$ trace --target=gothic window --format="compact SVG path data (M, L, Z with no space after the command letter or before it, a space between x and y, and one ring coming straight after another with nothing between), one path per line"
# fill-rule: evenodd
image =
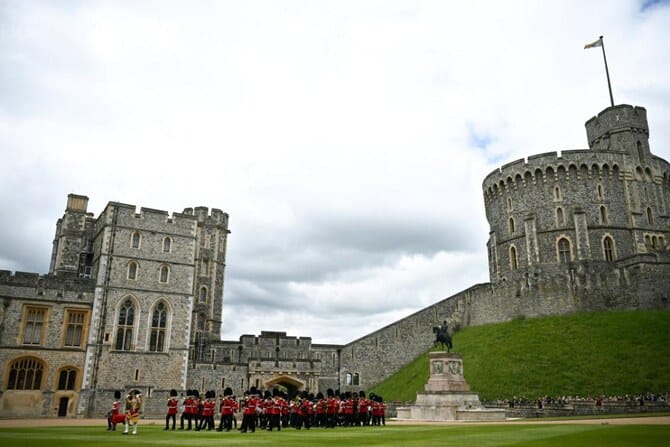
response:
M165 343L167 320L167 309L165 303L159 302L155 307L152 313L151 325L150 342L149 350L152 352L164 352L165 348Z
M64 347L81 347L84 330L84 325L87 313L86 311L72 310L68 310L66 316L65 340L64 343Z
M653 225L653 217L651 208L648 207L646 211L648 224L651 225Z
M47 309L43 307L26 307L25 309L23 329L23 344L34 345L40 345L42 341L43 330L45 322L45 318Z
M201 287L199 291L199 300L202 304L203 303L207 301L207 287Z
M58 390L74 390L75 388L76 378L77 374L77 370L73 368L65 368L60 371L58 377Z
M607 224L608 222L607 214L607 210L605 206L603 205L604 206L600 206L600 223L603 224Z
M172 241L170 237L165 237L163 240L163 246L162 248L163 252L167 252L167 253L171 252Z
M558 263L566 263L570 262L572 257L571 254L571 246L570 241L566 238L563 237L558 240L557 244L558 254Z
M603 249L604 259L607 261L612 261L615 259L614 242L612 238L608 236L606 236L603 240Z
M39 390L41 389L44 366L43 362L35 358L19 358L11 363L9 367L8 381L6 389L11 390Z
M137 262L133 261L132 261L128 263L127 275L127 279L132 280L136 280L137 278L139 267Z
M509 250L509 254L510 268L512 270L516 270L518 267L518 259L516 247L512 245Z
M159 281L162 283L168 283L169 279L170 268L166 265L162 265L160 268Z
M557 207L559 208L556 208L556 223L557 227L561 227L565 225L565 221L563 209L561 207Z
M510 235L514 233L515 231L515 226L514 219L512 218L510 218L508 223L509 231Z
M128 351L131 350L133 333L134 317L135 310L131 300L127 299L120 308L119 313L115 349Z
M134 248L140 248L141 238L141 234L137 231L136 231L131 234L131 247Z
M556 185L554 188L554 199L558 201L562 200L561 199L561 191L560 186Z

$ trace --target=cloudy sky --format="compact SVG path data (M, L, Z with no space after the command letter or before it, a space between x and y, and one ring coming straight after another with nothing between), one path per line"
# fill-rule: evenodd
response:
M217 207L229 213L231 230L224 301L223 336L228 340L270 329L313 338L316 343L345 343L472 285L488 281L486 251L487 229L480 183L491 170L511 160L546 151L587 148L583 122L609 105L601 50L582 48L604 34L615 102L647 107L653 152L670 161L670 5L667 1L632 0L528 2L506 1L50 1L0 0L0 268L46 273L56 221L63 213L68 192L89 196L89 210L98 215L109 200L178 212L193 206Z

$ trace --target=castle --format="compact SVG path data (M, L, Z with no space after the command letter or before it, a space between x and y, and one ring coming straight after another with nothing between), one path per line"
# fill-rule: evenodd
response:
M547 153L508 163L488 175L483 182L484 203L490 228L488 251L490 282L474 286L345 345L314 344L309 337L292 337L283 332L263 332L230 341L220 339L229 216L218 209L199 207L174 213L110 202L97 218L87 211L88 197L70 193L64 215L57 223L48 275L0 271L0 364L2 368L0 391L0 417L33 416L100 416L107 411L114 389L137 389L144 393L144 414L163 415L169 390L232 388L238 395L252 385L265 390L279 385L291 390L366 389L389 376L430 347L434 338L431 327L446 318L454 328L504 321L523 316L528 317L592 310L670 308L670 164L650 152L645 108L621 105L610 107L586 122L589 149Z

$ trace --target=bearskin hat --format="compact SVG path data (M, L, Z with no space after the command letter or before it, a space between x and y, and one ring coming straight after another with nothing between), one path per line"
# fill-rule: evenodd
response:
M223 395L225 396L229 396L233 394L232 389L229 387L228 387L224 389Z
M359 397L361 398L365 398L365 392L364 390L360 390L358 394Z
M249 394L252 395L257 395L259 394L257 388L254 386L252 386L249 391Z
M120 399L121 397L121 392L118 390L117 389L114 393L114 398L116 399Z
M334 396L334 392L332 388L328 388L327 391L327 395L328 397L332 397Z
M170 394L171 397L173 397L177 396L178 393L177 392L175 389L171 389Z
M322 392L318 392L316 396L316 399L323 399L324 397L323 393Z
M197 398L199 398L200 397L199 390L194 389L193 391L192 389L192 395Z

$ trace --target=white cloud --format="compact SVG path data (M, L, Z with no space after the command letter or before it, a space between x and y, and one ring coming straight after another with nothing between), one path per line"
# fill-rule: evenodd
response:
M0 170L0 267L46 272L55 221L62 214L68 192L89 195L89 209L97 214L111 200L174 211L199 204L222 209L232 216L223 322L225 338L267 330L283 330L321 342L345 342L487 278L486 243L487 231L480 183L491 170L508 161L541 152L587 147L583 122L609 105L600 50L583 50L583 45L604 34L616 102L646 106L650 120L652 152L670 160L670 59L670 7L663 1L644 8L642 1L623 0L586 2L414 2L410 1L268 2L5 2L0 5Z

